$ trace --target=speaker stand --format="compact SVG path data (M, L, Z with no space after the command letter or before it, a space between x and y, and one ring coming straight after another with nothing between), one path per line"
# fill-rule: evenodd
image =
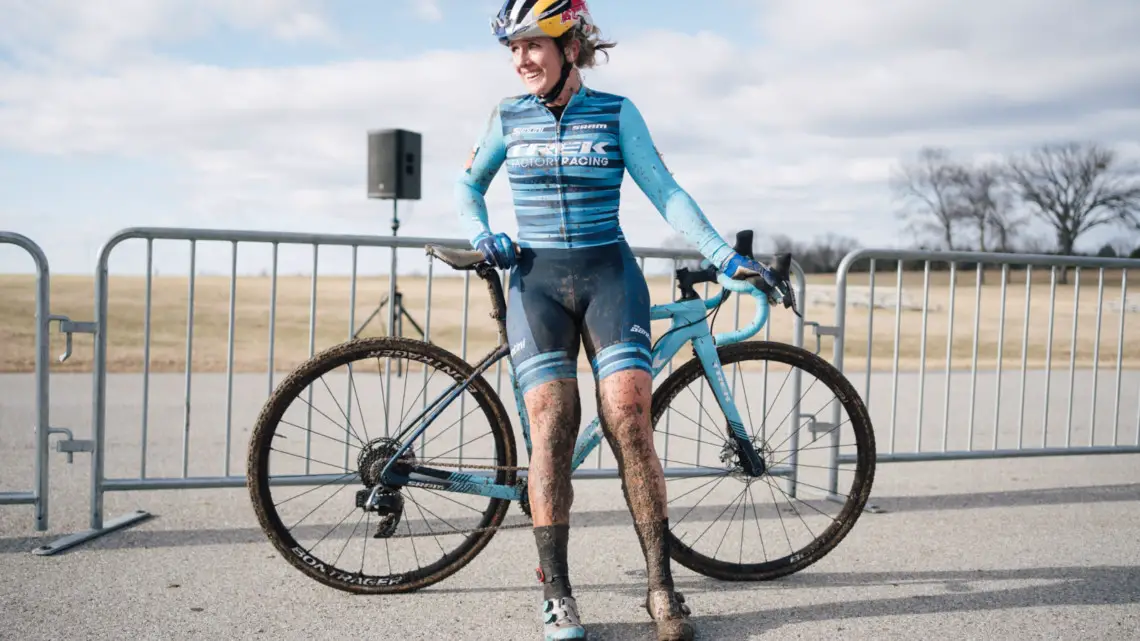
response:
M424 331L403 305L403 297L397 286L397 248L393 246L392 250L389 289L389 293L381 298L376 308L354 333L354 338L358 338L366 326L379 315L384 308L388 306L388 336L403 337L403 322L405 318L415 329L422 339L426 337ZM399 227L398 210L398 199L393 199L393 209L392 232L393 240L397 235Z

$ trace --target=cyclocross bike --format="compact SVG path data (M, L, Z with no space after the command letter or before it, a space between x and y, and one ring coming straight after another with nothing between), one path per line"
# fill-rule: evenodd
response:
M499 344L475 365L430 342L390 337L356 338L315 354L280 383L264 405L251 436L247 468L248 490L261 527L278 552L301 572L326 585L352 593L379 594L415 591L451 576L476 558L499 529L531 527L525 469L517 465L515 436L505 408L485 375L508 355L503 287L498 272L476 251L427 246L427 252L456 270L472 270L488 284ZM680 296L675 302L652 306L652 319L671 322L651 351L655 379L689 342L694 355L657 385L651 402L656 449L666 467L670 512L669 550L676 562L702 575L723 580L769 580L802 570L828 554L850 531L866 504L875 471L875 442L869 415L857 392L839 370L810 351L776 341L747 341L767 324L771 304L782 304L798 314L789 278L790 256L780 255L774 268L780 284L730 280L714 268L675 270ZM753 296L757 310L750 324L738 330L714 335L709 320L733 293ZM578 436L571 463L576 472L588 473L587 460L604 438L596 417ZM854 465L840 470L832 454L841 437L855 450ZM512 374L511 379L528 454L532 446L526 412ZM835 396L815 412L805 411L818 384ZM724 288L718 295L702 299L693 287L716 282ZM510 503L518 501L524 514L515 525L504 523ZM737 252L751 257L751 231L737 236ZM767 382L773 371L788 370L774 396ZM768 426L779 415L794 417L785 432ZM417 378L425 384L408 407L408 384ZM396 412L397 384L391 378L394 360L404 389ZM820 417L844 409L850 418L828 422ZM763 398L763 412L751 410L749 396ZM471 424L485 422L486 432L473 437ZM802 394L801 374L817 379ZM723 533L713 527L732 509ZM760 509L755 501L770 496L773 504ZM810 478L814 470L825 470L828 480ZM686 510L678 501L703 497ZM703 502L718 488L726 497ZM345 384L340 398L329 381ZM818 501L803 498L808 490L816 490ZM332 510L332 516L315 517L319 510ZM834 493L835 481L841 473L845 479ZM716 558L723 548L729 559ZM724 370L732 367L732 384Z

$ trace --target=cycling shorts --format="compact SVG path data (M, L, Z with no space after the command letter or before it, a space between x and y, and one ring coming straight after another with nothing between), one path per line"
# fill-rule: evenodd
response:
M651 372L650 298L646 282L628 245L624 241L605 245L572 249L522 248L518 264L510 274L507 328L516 380L522 394L543 383L561 379L577 379L578 347L584 344L595 378L599 381L617 372L633 369Z

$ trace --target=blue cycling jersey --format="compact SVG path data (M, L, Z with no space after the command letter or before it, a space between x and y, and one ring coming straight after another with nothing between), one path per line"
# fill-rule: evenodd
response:
M572 96L559 119L534 96L526 95L504 99L497 105L457 185L457 202L472 242L480 233L491 233L484 196L492 180L504 163L507 167L519 228L516 243L522 247L568 249L625 242L619 219L620 190L626 170L669 224L683 234L712 264L722 268L734 251L710 224L692 198L680 188L658 155L647 127L638 109L628 98L583 87Z

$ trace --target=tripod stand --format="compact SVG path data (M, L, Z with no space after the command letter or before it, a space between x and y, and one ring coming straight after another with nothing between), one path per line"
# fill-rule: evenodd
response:
M406 318L419 334L421 338L426 338L425 332L403 305L403 297L397 286L397 248L393 245L389 287L389 293L381 298L376 308L354 333L353 337L358 338L366 326L387 306L388 310L388 336L403 337L403 320ZM393 209L392 236L396 237L399 228L398 207L398 199L393 198Z

